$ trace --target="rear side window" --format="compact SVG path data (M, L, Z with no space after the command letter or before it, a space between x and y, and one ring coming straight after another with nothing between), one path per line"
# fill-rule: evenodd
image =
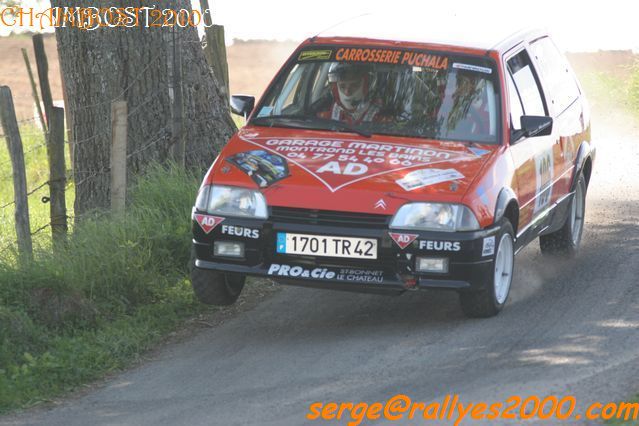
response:
M515 84L518 93L522 103L525 115L530 115L543 116L547 115L542 98L541 92L534 73L530 59L526 51L523 50L508 61L508 68Z
M579 97L580 93L574 77L566 59L549 37L543 37L531 43L530 48L532 54L539 65L539 71L542 77L548 95L547 97L552 106L553 112L558 115L567 108Z

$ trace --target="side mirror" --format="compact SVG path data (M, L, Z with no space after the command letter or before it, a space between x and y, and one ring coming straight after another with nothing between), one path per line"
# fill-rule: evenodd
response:
M255 97L247 95L232 95L230 100L230 104L231 112L238 115L242 116L246 119L251 112L254 108L255 104Z
M544 116L529 116L525 115L520 118L522 136L527 137L546 136L552 134L553 121L552 117Z

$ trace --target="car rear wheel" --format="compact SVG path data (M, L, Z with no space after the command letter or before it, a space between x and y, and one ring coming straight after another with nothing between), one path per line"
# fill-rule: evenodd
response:
M512 226L509 221L504 221L500 232L497 236L497 246L493 261L493 270L484 289L477 291L460 292L460 301L462 310L466 316L476 318L483 318L495 316L500 312L506 303L512 282L514 265L514 232Z
M547 235L540 235L540 249L543 254L554 255L558 254L571 256L575 255L579 248L583 231L585 212L585 208L586 186L584 177L581 174L576 185L575 193L571 202L569 213L563 226L557 231Z
M233 305L240 295L245 283L245 276L233 274L227 274L217 271L202 269L195 267L193 258L191 265L191 279L192 287L197 298L200 302L209 305L224 306Z

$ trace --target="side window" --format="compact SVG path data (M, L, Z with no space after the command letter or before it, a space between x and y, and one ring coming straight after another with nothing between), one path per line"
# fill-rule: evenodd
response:
M521 100L525 115L532 115L543 116L547 115L542 98L540 89L534 74L530 59L526 51L523 50L508 61L508 67L513 79Z
M554 112L558 114L562 112L579 97L580 93L574 77L565 58L553 42L549 37L544 37L533 42L530 46L532 54L539 65L539 71L543 79L544 85L547 86L548 99L552 105Z
M511 75L507 72L508 91L509 95L510 111L511 124L512 130L521 130L520 118L524 113L519 95L516 88Z

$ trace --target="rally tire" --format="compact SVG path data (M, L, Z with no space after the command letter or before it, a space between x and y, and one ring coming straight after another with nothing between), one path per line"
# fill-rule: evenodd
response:
M233 274L226 274L222 272L196 268L192 259L190 275L193 290L198 300L203 304L219 306L228 306L234 304L240 295L245 283L245 276Z
M575 255L579 248L583 232L585 213L586 184L584 176L580 175L578 179L573 198L564 225L558 231L545 235L539 236L540 247L542 254L546 255L557 256L555 255L571 257Z
M244 286L245 281L245 277L241 276L226 274L221 272L194 268L191 274L192 287L197 298L200 302L208 305L223 306L233 305L238 298Z
M514 264L514 232L510 221L504 220L501 227L500 231L496 237L496 244L495 253L493 259L493 268L484 288L480 290L466 291L459 293L461 307L463 312L467 317L474 318L486 318L495 316L502 310L507 300L513 278Z

